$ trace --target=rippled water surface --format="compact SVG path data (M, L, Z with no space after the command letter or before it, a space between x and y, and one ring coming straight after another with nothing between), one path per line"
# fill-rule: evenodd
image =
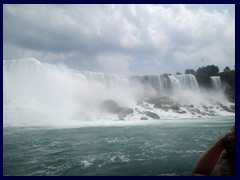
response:
M67 175L71 176L80 175L149 175L153 176L158 175L191 175L191 169L198 158L206 149L210 145L220 136L225 134L231 128L235 121L234 117L221 118L203 119L194 119L161 121L157 121L153 123L135 124L136 125L85 127L77 128L29 127L25 128L9 127L4 127L3 152L3 175Z

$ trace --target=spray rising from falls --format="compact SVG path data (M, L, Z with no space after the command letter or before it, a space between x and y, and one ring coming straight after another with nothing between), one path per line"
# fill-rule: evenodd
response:
M186 118L194 116L192 111L178 107L176 112L172 106L176 106L176 103L191 105L198 105L201 103L209 103L209 97L201 93L197 82L194 75L156 75L134 76L129 77L103 73L75 71L64 66L59 66L43 63L35 59L23 59L21 60L4 60L3 65L3 95L4 105L3 110L4 114L4 126L57 126L71 126L80 125L86 123L94 124L95 122L102 123L106 121L108 123L112 120L128 120L135 121L145 118L154 119L154 117L169 118L178 117L184 113ZM165 109L157 108L152 100L161 102ZM163 97L165 98L163 103Z

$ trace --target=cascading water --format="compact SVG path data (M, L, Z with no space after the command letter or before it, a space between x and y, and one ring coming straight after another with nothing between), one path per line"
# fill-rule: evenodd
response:
M167 118L176 117L171 115L171 111L167 112L154 109L152 104L145 104L139 105L138 102L143 100L146 96L156 98L164 96L176 100L183 104L189 104L209 103L204 96L200 93L198 84L194 75L166 75L168 74L156 75L132 76L128 77L103 73L75 71L64 66L59 66L43 63L35 59L24 59L20 60L3 60L3 106L4 126L37 125L73 125L80 124L84 121L96 121L100 123L106 120L111 119L115 120L126 115L112 115L106 116L99 108L104 101L108 100L112 100L123 107L131 107L132 114L126 117L130 120L139 120L143 113L147 110L151 110ZM218 82L219 78L213 77L214 82Z
M105 73L100 73L94 72L85 71L81 72L78 72L84 75L89 81L101 82L102 83L108 87L118 86L122 86L126 85L125 86L129 85L129 82L127 78L123 76L121 76Z
M170 80L168 76L168 75L163 74L165 75L152 75L136 76L132 76L131 79L139 82L147 89L152 88L156 91L157 95L162 96L167 96L171 90L172 89Z
M214 89L214 90L221 91L222 89L222 85L221 81L220 76L212 76L210 77L212 84L212 85Z
M178 91L178 92L182 90L190 90L199 91L199 86L194 75L189 74L183 75L170 75L165 74L161 75L149 75L139 76L135 76L132 78L136 79L144 85L152 87L157 93L158 95L163 96L169 96L174 95L172 94Z
M190 74L187 74L183 75L169 75L173 88L177 90L181 89L183 90L187 89L194 90L199 90L199 86L197 81L196 80L195 76Z

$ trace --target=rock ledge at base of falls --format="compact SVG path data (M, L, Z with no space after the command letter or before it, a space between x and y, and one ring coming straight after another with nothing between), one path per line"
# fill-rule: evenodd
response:
M131 108L124 107L126 108L122 108L122 109L118 114L119 121L120 120L124 120L124 118L128 115L133 113L133 109Z
M157 106L160 105L170 105L168 106L173 105L175 104L173 100L167 97L163 96L164 97L149 98L145 100L147 103L153 104Z
M148 111L143 112L145 113L145 115L154 119L160 119L159 115L158 115L155 113Z
M109 113L119 114L118 115L119 120L124 120L125 117L130 114L134 112L132 108L124 107L121 106L114 101L112 100L105 100L102 104L101 106L103 111L105 111Z

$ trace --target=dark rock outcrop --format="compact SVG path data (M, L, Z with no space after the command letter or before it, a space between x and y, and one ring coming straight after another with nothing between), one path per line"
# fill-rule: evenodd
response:
M172 108L171 109L174 111L179 111L180 109L178 105L174 105L170 107Z
M154 104L157 105L155 104L162 105L174 105L174 101L172 99L165 97L160 97L156 98L151 98L146 100L146 102L151 103L149 104Z
M160 117L155 113L148 111L143 112L145 113L145 115L154 119L160 119Z
M167 111L171 108L168 106L164 106L160 104L156 104L155 103L154 108L161 109L165 111Z
M226 106L222 104L220 104L220 108L221 106L222 110L226 110L225 111L234 113L235 111L236 110L232 110L230 109Z
M121 112L118 113L118 116L119 120L124 120L125 117L130 114L133 113L133 109L131 108L122 108Z
M199 109L195 108L194 111L199 114L201 114L201 111Z
M206 110L208 110L208 107L204 105L202 107Z
M230 105L229 109L230 107L230 110L235 111L235 105Z
M177 112L180 114L183 114L188 113L184 110L182 110Z
M154 103L154 108L161 109L162 109L163 106L159 103L155 104Z
M202 114L200 110L196 108L192 108L188 110L192 113L191 114L195 115L196 114Z
M121 106L114 101L112 100L107 100L103 102L102 105L102 109L107 112L110 113L118 114L119 121L120 120L124 120L125 117L130 114L134 112L132 108L124 107Z
M107 100L103 102L102 105L103 110L110 113L120 113L122 109L122 107L118 105L115 101L111 100Z

